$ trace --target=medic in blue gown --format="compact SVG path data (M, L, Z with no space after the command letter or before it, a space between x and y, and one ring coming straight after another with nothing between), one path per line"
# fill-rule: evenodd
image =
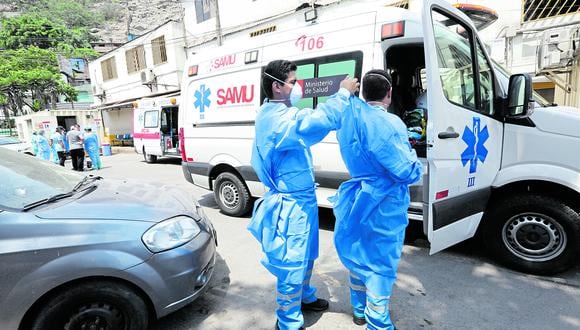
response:
M248 230L261 243L264 254L262 263L277 279L277 329L302 329L304 321L301 309L307 310L322 311L328 309L328 301L317 298L315 288L310 285L313 264L318 255L318 214L312 158L310 146L322 140L331 130L335 130L340 121L340 114L349 104L349 97L358 90L359 83L354 79L346 79L341 82L339 91L323 104L319 105L316 109L299 109L293 106L302 96L300 84L296 82L296 65L288 61L278 60L269 63L266 67L262 79L262 88L268 97L257 114L255 127L256 133L253 149L251 163L261 182L270 189L256 204Z
M350 272L350 289L354 324L361 325L367 322L367 329L394 329L389 313L389 301L402 251L405 229L408 223L407 212L410 201L408 186L422 178L422 165L408 141L407 129L400 118L386 111L391 101L391 78L385 70L371 70L363 77L363 93L366 103L358 98L351 98L351 106L343 114L341 123L337 135L342 157L352 178L341 185L337 193L334 208L336 220L335 229L335 245L340 259Z
M36 155L37 158L49 161L50 159L52 149L51 148L48 140L45 136L45 131L41 129L41 130L38 131L36 138L37 143L38 147Z
M86 151L89 156L91 160L93 170L97 170L102 169L102 165L100 157L100 151L99 142L97 134L93 133L91 127L85 127L85 133L83 139L84 150Z

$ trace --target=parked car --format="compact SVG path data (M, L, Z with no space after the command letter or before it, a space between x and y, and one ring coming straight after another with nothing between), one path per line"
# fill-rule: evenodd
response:
M214 228L198 203L190 196L174 188L112 180L90 175L84 176L48 162L43 162L16 152L0 148L0 329L146 329L149 321L166 315L193 301L205 291L212 275L216 256L217 237Z
M31 144L20 141L17 137L4 136L0 136L0 147L20 152L25 153L29 155L33 155L33 153L30 145Z

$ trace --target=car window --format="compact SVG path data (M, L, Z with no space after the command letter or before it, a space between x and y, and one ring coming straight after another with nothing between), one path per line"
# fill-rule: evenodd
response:
M504 93L507 93L509 83L509 79L511 74L507 69L500 64L493 60L492 59L493 66L497 75L498 80L504 91ZM551 105L551 103L545 99L540 95L537 92L533 91L532 99L541 107L547 107Z
M15 144L21 143L20 142L17 138L9 137L0 137L0 145Z
M0 148L0 185L0 209L19 209L28 204L62 193L70 192L83 176L57 165L43 161L31 156Z

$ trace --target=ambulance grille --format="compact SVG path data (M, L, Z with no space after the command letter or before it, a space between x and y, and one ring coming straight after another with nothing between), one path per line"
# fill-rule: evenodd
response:
M409 0L405 0L401 1L396 1L385 6L390 7L397 7L405 9L408 9L409 7Z
M254 37L269 33L277 31L276 30L276 26L271 26L269 27L254 31L250 33L250 37Z

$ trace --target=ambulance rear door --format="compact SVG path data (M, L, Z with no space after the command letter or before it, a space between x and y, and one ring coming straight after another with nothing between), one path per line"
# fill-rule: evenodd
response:
M444 0L425 0L422 13L427 81L428 109L427 116L427 144L428 178L423 178L428 185L424 190L424 214L427 221L426 231L431 245L431 254L474 236L488 203L491 191L491 184L500 167L503 132L503 127L495 102L495 77L488 57L471 20Z

